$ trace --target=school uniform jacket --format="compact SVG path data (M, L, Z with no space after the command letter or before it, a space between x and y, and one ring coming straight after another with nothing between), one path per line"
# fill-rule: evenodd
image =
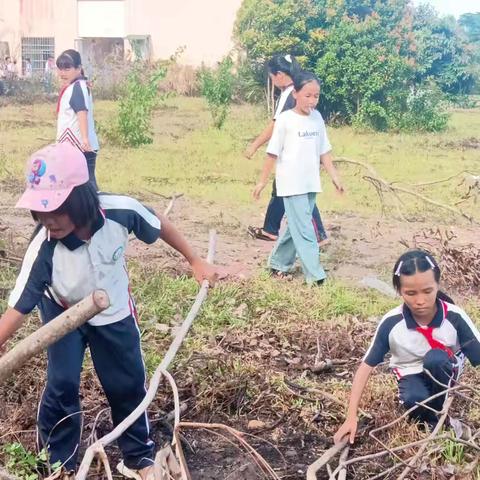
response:
M108 293L110 300L110 307L93 318L89 323L96 326L114 323L135 314L135 306L130 294L129 280L124 255L128 242L129 233L134 233L137 238L148 244L155 242L159 238L161 225L157 216L135 199L126 196L99 194L101 211L93 228L93 234L90 240L84 241L72 234L60 240L47 240L46 230L43 226L31 241L24 258L21 270L9 299L9 306L24 314L30 313L45 295L65 308L73 305L97 289L103 289Z
M462 309L455 305L437 299L437 312L433 320L427 327L421 327L416 323L410 310L405 304L394 309L385 315L378 325L374 338L363 360L370 366L374 367L383 361L386 354L391 352L390 366L398 378L411 374L417 374L423 372L423 360L427 352L433 348L439 348L448 352L452 357L456 356L460 361L465 355L474 366L480 365L480 334L470 318Z

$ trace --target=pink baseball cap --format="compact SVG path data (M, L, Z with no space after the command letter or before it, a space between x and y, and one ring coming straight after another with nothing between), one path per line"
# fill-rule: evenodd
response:
M86 183L89 179L89 175L85 156L78 148L66 142L49 145L34 153L27 162L26 189L16 205L17 208L23 208L40 212L50 212L59 208L65 201L75 187Z

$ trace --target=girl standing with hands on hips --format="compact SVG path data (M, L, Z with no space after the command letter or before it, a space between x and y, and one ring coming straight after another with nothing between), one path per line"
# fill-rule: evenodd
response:
M259 148L269 141L272 135L275 123L280 114L285 111L292 109L295 105L295 99L293 95L293 77L297 74L301 72L301 67L293 56L288 54L284 55L277 54L270 59L267 64L268 75L273 85L281 91L281 93L276 105L274 117L256 139L250 144L244 155L249 159L254 155ZM282 197L277 195L276 184L275 179L272 188L272 195L266 213L263 227L248 226L248 233L254 238L269 241L275 241L278 237L282 220L285 213L285 210ZM313 219L320 244L322 245L328 242L326 233L316 204L313 213Z
M95 173L96 161L99 145L95 129L93 113L93 100L90 88L84 75L80 55L76 50L70 49L65 51L57 58L56 63L58 70L58 74L62 84L57 106L57 134L56 141L60 143L68 142L80 149L86 158L90 180L97 191L98 189Z
M329 174L338 192L343 193L344 190L332 159L331 148L322 116L315 108L318 103L320 94L320 80L310 72L301 72L295 76L293 94L296 104L294 108L280 114L275 123L273 133L267 148L267 156L260 179L253 192L253 197L257 200L267 184L272 169L276 167L275 176L278 196L283 199L288 224L284 232L278 239L269 259L269 266L273 274L283 276L291 270L298 254L307 283L322 283L327 276L320 263L317 237L312 219L317 193L321 191L320 162Z

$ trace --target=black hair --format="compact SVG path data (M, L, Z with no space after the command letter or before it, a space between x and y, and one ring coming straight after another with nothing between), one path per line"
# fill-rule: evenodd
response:
M76 228L82 228L92 226L100 214L99 209L99 200L97 192L91 182L87 182L87 183L74 187L72 191L63 204L56 210L51 213L58 214L67 214ZM31 211L31 214L35 221L39 221L35 211Z
M440 283L441 275L440 267L435 259L428 251L420 249L413 249L402 254L396 262L393 269L392 282L393 286L397 292L400 292L401 284L401 275L411 276L418 272L422 273L432 269L434 277L437 284ZM437 294L437 298L453 304L454 303L453 299L443 292L439 290Z
M56 61L56 65L60 70L64 69L73 68L78 68L82 65L81 57L78 51L72 49L68 49L60 54Z
M301 90L304 86L308 84L308 83L315 82L320 86L322 84L317 76L310 72L305 71L301 71L299 72L293 76L294 87L297 92Z
M281 72L293 78L294 75L301 71L301 67L295 58L291 55L275 54L267 63L267 67L268 73L275 75L280 72Z

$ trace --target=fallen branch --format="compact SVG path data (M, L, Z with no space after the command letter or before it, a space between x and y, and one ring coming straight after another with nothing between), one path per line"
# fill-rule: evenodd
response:
M448 411L451 406L453 401L453 396L447 399L444 407L442 415L439 419L437 424L434 429L429 436L427 440L433 441L437 437L445 422L448 416ZM415 455L410 461L406 467L398 478L398 480L404 480L409 473L412 468L414 468L417 462L422 456L427 446L427 442L421 446Z
M87 448L76 476L76 480L86 480L91 463L97 452L100 445L103 448L113 442L129 428L145 411L153 400L160 384L161 380L181 346L207 295L209 287L209 282L204 280L194 303L190 311L182 324L178 330L176 335L160 364L155 371L150 381L149 387L145 396L141 403L136 407L134 411L121 422L109 433ZM213 263L216 240L216 234L213 229L210 233L209 249L207 257L207 261Z
M317 480L317 472L333 458L341 451L346 447L347 443L346 441L343 441L334 445L330 448L320 457L313 463L308 467L307 471L306 480ZM335 474L339 472L335 472L329 477L335 478Z
M473 218L460 210L456 208L431 199L424 195L407 188L395 185L395 182L389 182L379 175L377 171L370 165L368 163L343 157L340 157L334 160L335 163L345 163L362 167L368 171L370 175L366 175L364 178L372 183L376 189L382 204L382 212L384 209L383 191L391 194L396 198L397 202L402 203L402 202L398 194L401 193L416 197L426 203L451 212L456 215L461 216L469 220L470 222L475 223ZM399 207L398 203L395 204L400 216L404 217Z
M350 448L347 444L340 455L339 467L341 467L341 468L338 475L338 480L346 480L347 473L347 469L346 468L343 464L345 463L348 457L349 452Z
M47 323L27 337L21 341L12 349L0 358L0 384L4 382L8 377L23 366L30 359L67 334L78 328L99 313L109 307L110 303L107 293L102 290L96 290L90 295L55 318Z
M172 196L170 201L163 214L166 218L168 216L172 209L174 205L175 201L183 196L183 193L179 194L175 194Z

